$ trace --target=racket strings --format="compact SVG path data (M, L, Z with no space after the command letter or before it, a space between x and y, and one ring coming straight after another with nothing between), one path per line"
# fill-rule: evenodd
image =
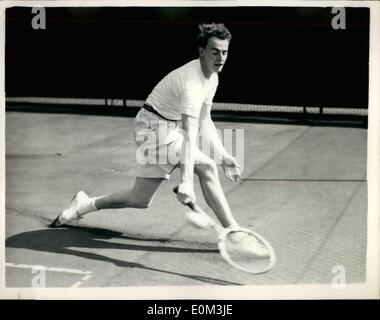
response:
M274 258L274 253L269 244L253 233L239 230L237 231L229 232L220 244L221 253L230 264L241 270L252 273L262 273L267 271L273 266L275 257Z
M235 231L237 232L232 232L227 235L226 244L229 250L230 251L234 251L243 253L243 254L255 256L258 258L267 257L269 253L267 248L261 240L251 234L245 232L239 231Z

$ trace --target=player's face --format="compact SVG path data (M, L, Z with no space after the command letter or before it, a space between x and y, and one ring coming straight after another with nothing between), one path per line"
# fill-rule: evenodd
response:
M208 41L206 48L200 48L200 58L202 66L202 70L206 77L210 77L213 73L217 73L221 72L224 65L226 61L228 54L229 41L227 39L223 40L216 37L211 37Z

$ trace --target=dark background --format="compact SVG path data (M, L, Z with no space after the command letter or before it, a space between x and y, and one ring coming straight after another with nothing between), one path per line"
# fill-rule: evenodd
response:
M220 77L220 85L214 101L260 104L366 108L368 103L369 10L365 8L346 8L346 30L334 30L331 26L331 21L334 16L330 8L202 7L110 8L46 8L47 22L45 30L34 30L31 26L32 15L31 8L15 7L6 10L6 96L20 96L110 98L145 99L158 81L170 71L197 57L195 42L198 22L224 22L233 35L228 61Z

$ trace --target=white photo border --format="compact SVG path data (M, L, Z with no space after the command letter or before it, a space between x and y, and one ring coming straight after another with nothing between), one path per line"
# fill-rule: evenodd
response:
M380 238L379 202L380 188L380 173L379 169L380 157L380 38L380 3L376 1L277 1L270 0L262 1L158 1L118 1L114 0L100 1L95 0L65 1L1 1L0 6L0 39L1 45L0 68L0 101L2 105L0 116L1 142L0 147L0 190L4 190L0 194L0 237L3 242L0 251L0 299L101 299L124 300L219 299L223 300L308 299L379 299L379 290L380 252L379 248ZM5 282L5 131L5 78L4 74L5 58L5 9L14 6L21 6L32 7L38 5L47 7L104 6L120 6L124 7L135 6L145 7L168 6L210 6L295 7L364 7L370 9L370 19L369 96L367 177L368 177L367 259L366 276L366 282L362 284L347 284L344 290L334 290L330 284L300 285L284 285L234 286L222 287L208 286L191 286L187 287L171 286L148 287L93 288L6 288Z

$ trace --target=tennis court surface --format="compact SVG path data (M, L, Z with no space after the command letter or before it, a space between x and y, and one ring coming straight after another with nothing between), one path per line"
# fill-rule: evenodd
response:
M178 171L160 188L152 206L146 210L130 209L101 211L87 216L77 226L51 230L48 225L69 202L75 193L82 189L91 195L99 195L133 186L135 170L135 149L132 132L133 118L11 112L6 112L6 287L32 287L36 274L36 265L45 269L47 287L117 287L140 286L176 286L331 283L335 266L344 267L347 283L365 282L367 205L366 169L367 129L339 127L217 122L219 128L242 128L245 134L245 155L243 181L235 185L222 177L222 182L234 214L240 223L261 233L270 240L276 251L278 260L274 269L264 275L250 275L233 269L218 255L214 232L195 229L183 220L187 209L176 201L172 190L179 180ZM197 187L198 202L205 208L203 200Z

